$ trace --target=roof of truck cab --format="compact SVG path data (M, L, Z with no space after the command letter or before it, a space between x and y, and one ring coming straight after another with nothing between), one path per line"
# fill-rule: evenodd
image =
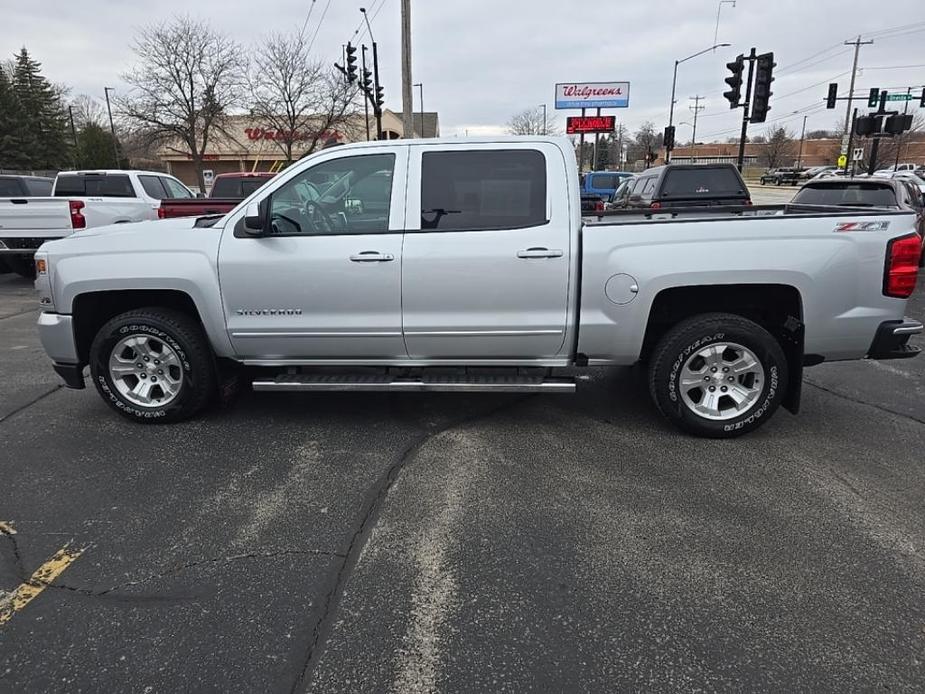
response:
M468 144L540 143L553 144L560 147L572 148L571 142L564 136L496 136L492 137L456 137L422 138L371 141L358 142L339 145L335 148L328 148L339 150L372 147L385 145L390 146L419 145L452 145L456 146ZM313 153L328 151L327 148Z
M162 175L171 176L167 172L161 171L142 170L106 169L94 169L92 170L83 170L61 171L58 174L59 176L64 175L113 175L118 174L122 175L126 174L147 175Z

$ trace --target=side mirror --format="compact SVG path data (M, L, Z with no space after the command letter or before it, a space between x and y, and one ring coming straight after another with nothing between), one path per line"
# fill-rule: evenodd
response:
M261 204L255 201L250 202L246 208L243 229L248 235L257 237L266 235L266 225L265 212L270 208L265 199Z

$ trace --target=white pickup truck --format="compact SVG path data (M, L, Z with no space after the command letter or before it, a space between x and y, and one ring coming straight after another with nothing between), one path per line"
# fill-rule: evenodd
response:
M159 172L109 170L60 172L55 179L50 197L0 197L0 254L11 269L24 276L34 277L33 253L45 241L66 237L77 230L107 225L157 219L162 199L195 197L193 193L174 177Z
M169 220L93 230L43 245L37 255L41 342L68 386L83 389L86 364L95 387L111 408L138 422L175 421L193 416L214 399L221 386L246 377L258 391L348 390L573 392L583 367L647 364L651 395L658 409L676 425L699 436L732 437L759 427L781 405L797 412L803 367L829 360L906 358L920 351L907 341L924 326L903 316L907 299L915 289L920 245L913 212L804 206L697 206L690 196L729 183L707 177L692 187L689 166L676 181L665 171L666 203L659 209L603 213L600 223L582 222L575 151L565 138L409 140L354 144L324 150L296 163L222 217ZM687 207L672 207L669 197L680 185Z

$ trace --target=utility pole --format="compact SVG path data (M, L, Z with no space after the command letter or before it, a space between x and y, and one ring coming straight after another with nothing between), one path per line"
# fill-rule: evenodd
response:
M115 161L115 168L119 169L120 167L117 141L115 132L110 103L109 95L109 91L115 91L115 88L105 87L104 88L110 124L113 143L113 149Z
M423 92L423 83L417 83L412 85L419 88L420 121L419 137L423 138L425 137L424 130L424 115Z
M853 45L855 48L847 104L845 120L845 132L848 133L848 129L851 124L852 102L853 94L858 63L859 51L861 45L868 45L873 43L873 40L861 41L860 34L855 41L846 41L843 45Z
M802 168L802 156L804 143L806 123L808 116L804 114L803 119L801 134L798 157L797 168Z
M79 147L73 114L73 107L69 105L68 109L70 125L74 147L74 156L75 168L80 169L79 151Z
M401 41L402 85L402 111L403 129L406 134L413 131L412 103L413 99L412 90L411 32L411 15L410 0L401 0Z
M691 152L691 163L694 163L695 159L696 138L697 120L699 111L703 110L706 107L700 105L700 101L706 97L696 95L690 98L694 100L694 105L688 108L693 112L694 116L693 116Z

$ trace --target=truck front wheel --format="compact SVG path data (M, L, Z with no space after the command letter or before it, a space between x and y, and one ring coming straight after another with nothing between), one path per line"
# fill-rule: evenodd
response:
M159 308L147 308L126 312L108 321L95 336L90 351L90 368L93 381L100 395L115 411L132 420L146 423L179 421L192 417L205 407L216 392L216 376L209 344L198 322L181 312Z
M650 393L659 411L674 424L683 430L698 436L717 438L733 438L752 431L769 419L782 402L787 381L787 362L779 343L768 331L754 322L733 314L714 313L696 316L681 322L663 336L654 351L649 372Z

